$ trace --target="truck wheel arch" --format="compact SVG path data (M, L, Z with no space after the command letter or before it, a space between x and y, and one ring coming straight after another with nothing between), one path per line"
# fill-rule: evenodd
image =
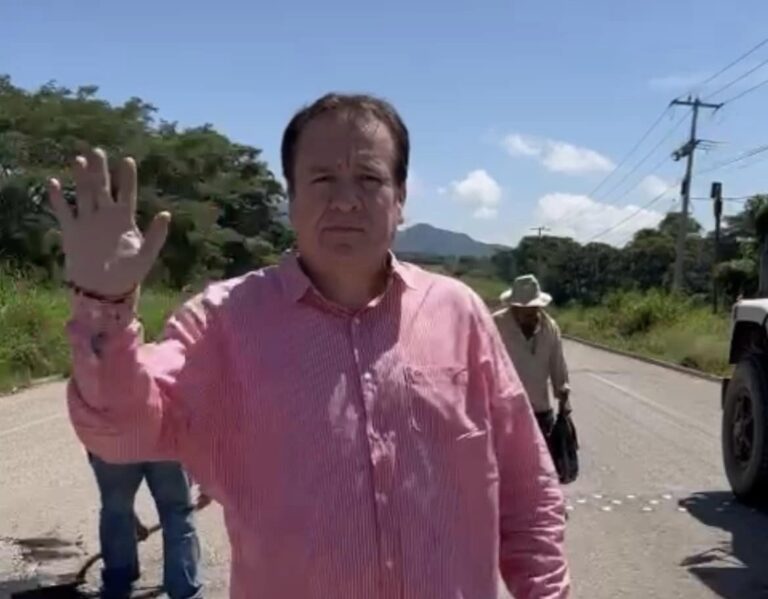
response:
M761 325L755 322L749 321L741 321L735 323L731 337L731 341L729 355L729 363L736 364L746 356L753 353L768 353L768 336L766 333L767 316Z

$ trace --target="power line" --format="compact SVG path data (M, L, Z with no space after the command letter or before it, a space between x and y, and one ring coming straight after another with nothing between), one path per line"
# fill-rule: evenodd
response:
M768 59L765 59L756 66L737 77L714 92L711 93L706 96L705 99L709 99L717 95L730 88L737 83L741 81L755 72L760 69L768 63Z
M739 162L768 151L768 144L764 145L761 145L747 151L731 159L714 165L700 173L701 174L710 173Z
M617 166L596 185L586 196L592 198L629 159L641 146L662 121L672 107L671 103L657 118L620 161ZM672 135L686 119L686 114L681 119L675 123L667 133L639 162L602 196L605 197L623 185ZM697 85L694 89L700 89L707 85L763 47L768 44L768 37L761 41ZM594 240L605 235L662 199L668 191L681 182L678 180L630 216L588 240ZM723 92L768 63L767 59L711 94L707 98ZM655 166L651 172L642 176L636 183L628 188L619 197L606 204L614 204L621 200L669 158L665 156L663 160ZM728 100L724 104L732 102L768 83L768 79ZM587 211L583 210L567 220L575 220ZM710 172L732 163L730 162L703 172ZM739 159L747 159L755 154L750 154ZM562 222L563 217L553 222Z
M748 161L738 166L738 170L743 170L751 168L758 164L760 164L768 160L768 154L761 154L757 159L749 161L751 157L744 159Z
M683 115L683 117L677 121L661 140L645 155L641 159L636 165L605 193L604 197L621 187L627 179L637 172L637 170L651 158L655 153L675 132L685 120L687 115ZM656 172L660 166L669 160L669 156L664 155L660 161L647 171L632 185L623 191L624 192L610 201L601 203L607 205L614 205L618 203L641 184L648 176ZM588 208L578 212L573 215L565 215L551 222L552 225L561 223L564 220L569 223L575 221L588 211ZM662 117L669 109L671 105L662 113ZM590 193L587 197L595 200Z
M640 138L624 156L612 171L601 180L586 196L591 197L617 172L639 148L662 121L670 110L671 106L667 106L645 132Z
M725 66L705 80L698 84L694 89L700 89L713 81L721 75L732 68L734 66L742 61L767 44L768 44L768 38L766 38Z
M637 172L639 168L649 160L655 153L676 131L686 119L687 115L683 115L681 119L678 120L661 140L621 179L618 183L614 185L607 191L605 195L609 195L623 184L630 177ZM666 155L662 163L669 159ZM635 188L631 187L624 195ZM660 164L653 169L654 173ZM619 200L615 200L614 203L618 201Z
M635 183L627 188L619 195L609 201L602 203L609 205L613 205L617 204L631 192L635 190L639 186L651 175L655 173L664 164L670 160L670 156L665 155L650 168L646 170L635 182Z
M661 193L656 196L648 202L626 217L587 240L587 244L598 239L606 235L640 214L652 206L665 197L670 190L679 184L680 180L670 185Z
M723 102L723 104L729 104L743 97L765 85L768 84L768 79L761 82L734 96Z
M724 201L737 202L745 201L759 194L751 194L751 195L731 197L726 197L720 198ZM712 198L708 197L692 197L691 200L698 201L712 201Z

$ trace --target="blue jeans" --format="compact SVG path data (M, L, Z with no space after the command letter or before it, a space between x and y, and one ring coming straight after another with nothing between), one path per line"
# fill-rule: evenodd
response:
M189 480L179 464L174 462L153 462L126 464L110 464L89 453L89 458L101 494L100 540L104 566L102 573L103 588L101 596L105 599L124 599L129 597L134 583L140 576L134 507L135 496L144 478L155 501L163 533L164 563L164 589L171 599L199 599L202 595L202 587L198 577L198 565L200 558L200 547L193 520L193 508Z

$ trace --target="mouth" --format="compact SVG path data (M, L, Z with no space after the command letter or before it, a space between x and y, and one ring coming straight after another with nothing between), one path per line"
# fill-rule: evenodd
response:
M323 228L325 232L346 234L353 233L363 233L364 229L360 227L346 226L331 226Z

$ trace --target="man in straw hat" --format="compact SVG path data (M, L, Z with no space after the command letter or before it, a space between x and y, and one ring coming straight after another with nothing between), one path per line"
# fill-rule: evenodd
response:
M552 430L555 420L549 389L550 382L561 412L570 412L568 371L563 352L560 330L553 318L543 309L552 302L551 296L541 290L538 280L532 274L516 278L511 288L501 294L500 299L506 307L494 314L502 339L524 386L543 434L547 437Z

